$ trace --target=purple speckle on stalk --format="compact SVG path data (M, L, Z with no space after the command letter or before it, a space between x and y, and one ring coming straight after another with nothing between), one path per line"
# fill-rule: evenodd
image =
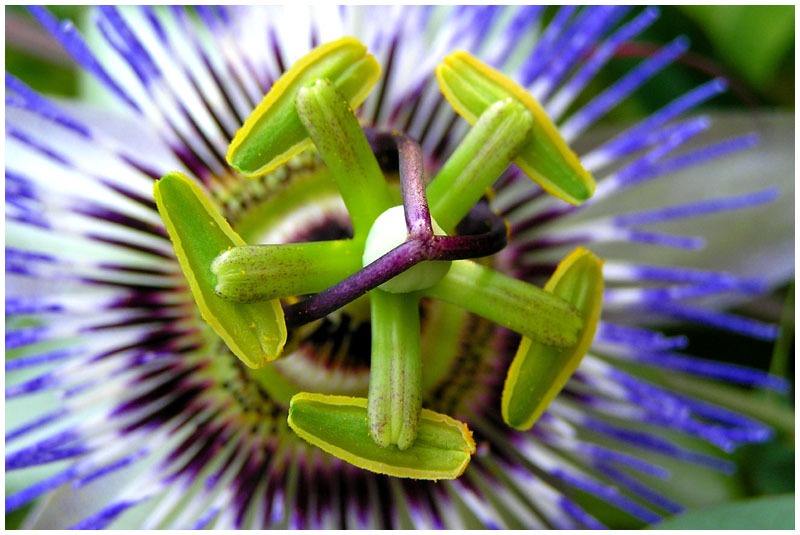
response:
M433 235L432 223L426 196L423 175L423 157L421 147L408 136L402 135L393 136L397 146L399 165L399 173L402 191L404 208L408 234L412 239L423 240L429 240Z

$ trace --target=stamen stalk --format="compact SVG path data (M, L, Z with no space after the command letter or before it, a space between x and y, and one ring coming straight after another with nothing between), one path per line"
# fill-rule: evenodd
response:
M583 323L577 311L565 301L533 285L523 282L471 261L456 261L443 279L435 285L419 292L423 296L435 298L456 305L548 346L559 348L570 347L576 343Z
M375 443L383 448L394 443L401 451L411 446L416 438L422 402L421 386L420 326L418 298L407 294L393 294L377 289L370 292L372 335L372 351L367 414L370 434Z
M431 214L448 234L452 234L456 226L484 194L486 189L506 170L527 138L533 123L533 117L522 105L510 99L494 103L483 113L456 150L429 185L427 191Z
M319 78L312 87L300 88L296 97L297 111L315 146L328 167L336 183L352 221L355 241L365 240L374 220L384 211L394 204L388 187L375 157L353 111L347 102L337 91L330 81Z
M214 289L218 296L246 303L285 297L318 293L338 283L361 268L361 253L352 240L295 243L275 245L252 245L235 247L217 257L211 264L211 270L217 277L217 283Z

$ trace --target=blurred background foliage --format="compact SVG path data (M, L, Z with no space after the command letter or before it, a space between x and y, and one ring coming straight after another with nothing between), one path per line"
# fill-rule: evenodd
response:
M662 6L660 18L604 68L593 84L600 89L621 76L637 62L677 36L686 35L691 41L690 52L659 74L606 117L607 122L632 121L648 115L675 97L718 75L727 79L731 90L703 105L702 110L780 110L793 112L795 100L794 6ZM788 396L752 391L743 397L740 391L723 387L710 392L705 384L698 387L704 396L767 421L777 429L774 441L742 448L730 456L741 467L735 476L709 475L699 479L696 467L678 463L670 467L678 481L689 481L698 488L686 490L687 494L700 493L734 501L686 513L665 521L663 528L680 529L738 528L789 529L794 527L794 481L795 465L793 392ZM781 325L781 335L775 345L735 335L718 336L718 332L699 328L675 328L676 333L689 334L690 346L687 351L771 371L794 382L794 293L792 284L734 312ZM84 83L77 66L20 6L6 6L6 70L40 92L60 97L80 97ZM584 505L612 527L642 527L588 497ZM87 23L87 6L49 6L50 11L60 18L70 18L80 28ZM28 507L6 517L7 528L18 526ZM544 18L552 17L556 8L549 9ZM764 354L774 357L765 363ZM628 18L643 8L636 7ZM596 94L590 87L586 94Z

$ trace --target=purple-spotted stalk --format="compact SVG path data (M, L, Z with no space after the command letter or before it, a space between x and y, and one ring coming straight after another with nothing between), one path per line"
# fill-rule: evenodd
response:
M244 303L260 301L283 297L318 293L336 284L361 267L360 248L351 239L274 245L252 245L236 247L218 256L211 265L211 270L218 279L214 290L218 295Z
M409 448L416 440L422 402L419 302L417 296L406 294L394 294L376 289L370 292L372 345L367 415L370 435L378 446L386 447L393 443L400 451Z
M385 210L394 204L383 174L355 115L347 102L337 91L330 81L319 78L313 86L300 88L296 96L296 107L301 121L331 173L341 194L353 225L354 241L365 241L375 219Z
M511 99L507 99L493 104L483 113L470 131L427 188L431 212L447 233L451 233L462 219L479 200L490 186L507 168L528 136L533 123L533 117L524 107Z
M537 287L468 260L453 262L449 272L439 283L420 292L424 296L441 300L458 306L551 347L564 348L575 344L583 323L578 313L565 301Z

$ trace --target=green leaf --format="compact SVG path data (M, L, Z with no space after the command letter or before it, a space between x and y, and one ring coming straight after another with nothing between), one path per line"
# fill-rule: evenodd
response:
M755 87L761 90L768 89L782 60L791 52L794 35L795 6L759 5L695 5L680 7L686 14L697 22L705 32L719 55L737 70L739 74Z
M290 404L288 424L299 436L313 445L349 463L373 472L399 477L436 480L443 479L454 479L460 476L466 468L475 450L472 434L465 424L448 416L426 409L422 409L417 439L411 447L401 451L395 446L379 447L370 437L367 419L367 399L307 393L303 392L294 396Z
M781 529L790 530L795 528L795 519L794 494L784 494L730 502L707 508L687 512L665 520L651 527L651 529L678 530L701 530L705 529L734 530L776 530Z
M564 299L578 309L584 322L584 327L575 346L560 350L537 343L524 336L507 375L502 395L501 408L503 419L510 426L520 430L527 430L531 428L565 384L582 360L592 343L601 312L603 291L602 261L580 246L562 261L544 289Z
M321 45L295 63L273 86L236 134L229 147L226 158L230 165L245 176L254 177L268 173L304 150L311 147L311 141L297 113L295 105L295 97L300 88L312 84L318 79L328 78L346 98L352 107L356 107L362 103L380 76L380 66L371 54L366 54L366 47L355 38L345 37L338 40Z
M486 109L498 101L512 98L524 106L533 116L535 120L531 133L513 162L549 193L572 204L579 205L593 195L595 187L594 180L562 137L557 128L539 103L528 93L511 79L492 69L464 51L457 51L444 58L443 62L436 67L436 75L442 92L455 111L473 125Z
M214 293L216 278L209 267L216 256L234 246L241 246L246 244L217 211L203 192L195 183L180 173L174 172L166 175L154 184L154 195L158 210L166 227L182 270L187 279L193 296L203 317L239 359L252 368L261 368L280 355L287 338L286 327L280 303L276 300L252 304L240 304L221 298Z

